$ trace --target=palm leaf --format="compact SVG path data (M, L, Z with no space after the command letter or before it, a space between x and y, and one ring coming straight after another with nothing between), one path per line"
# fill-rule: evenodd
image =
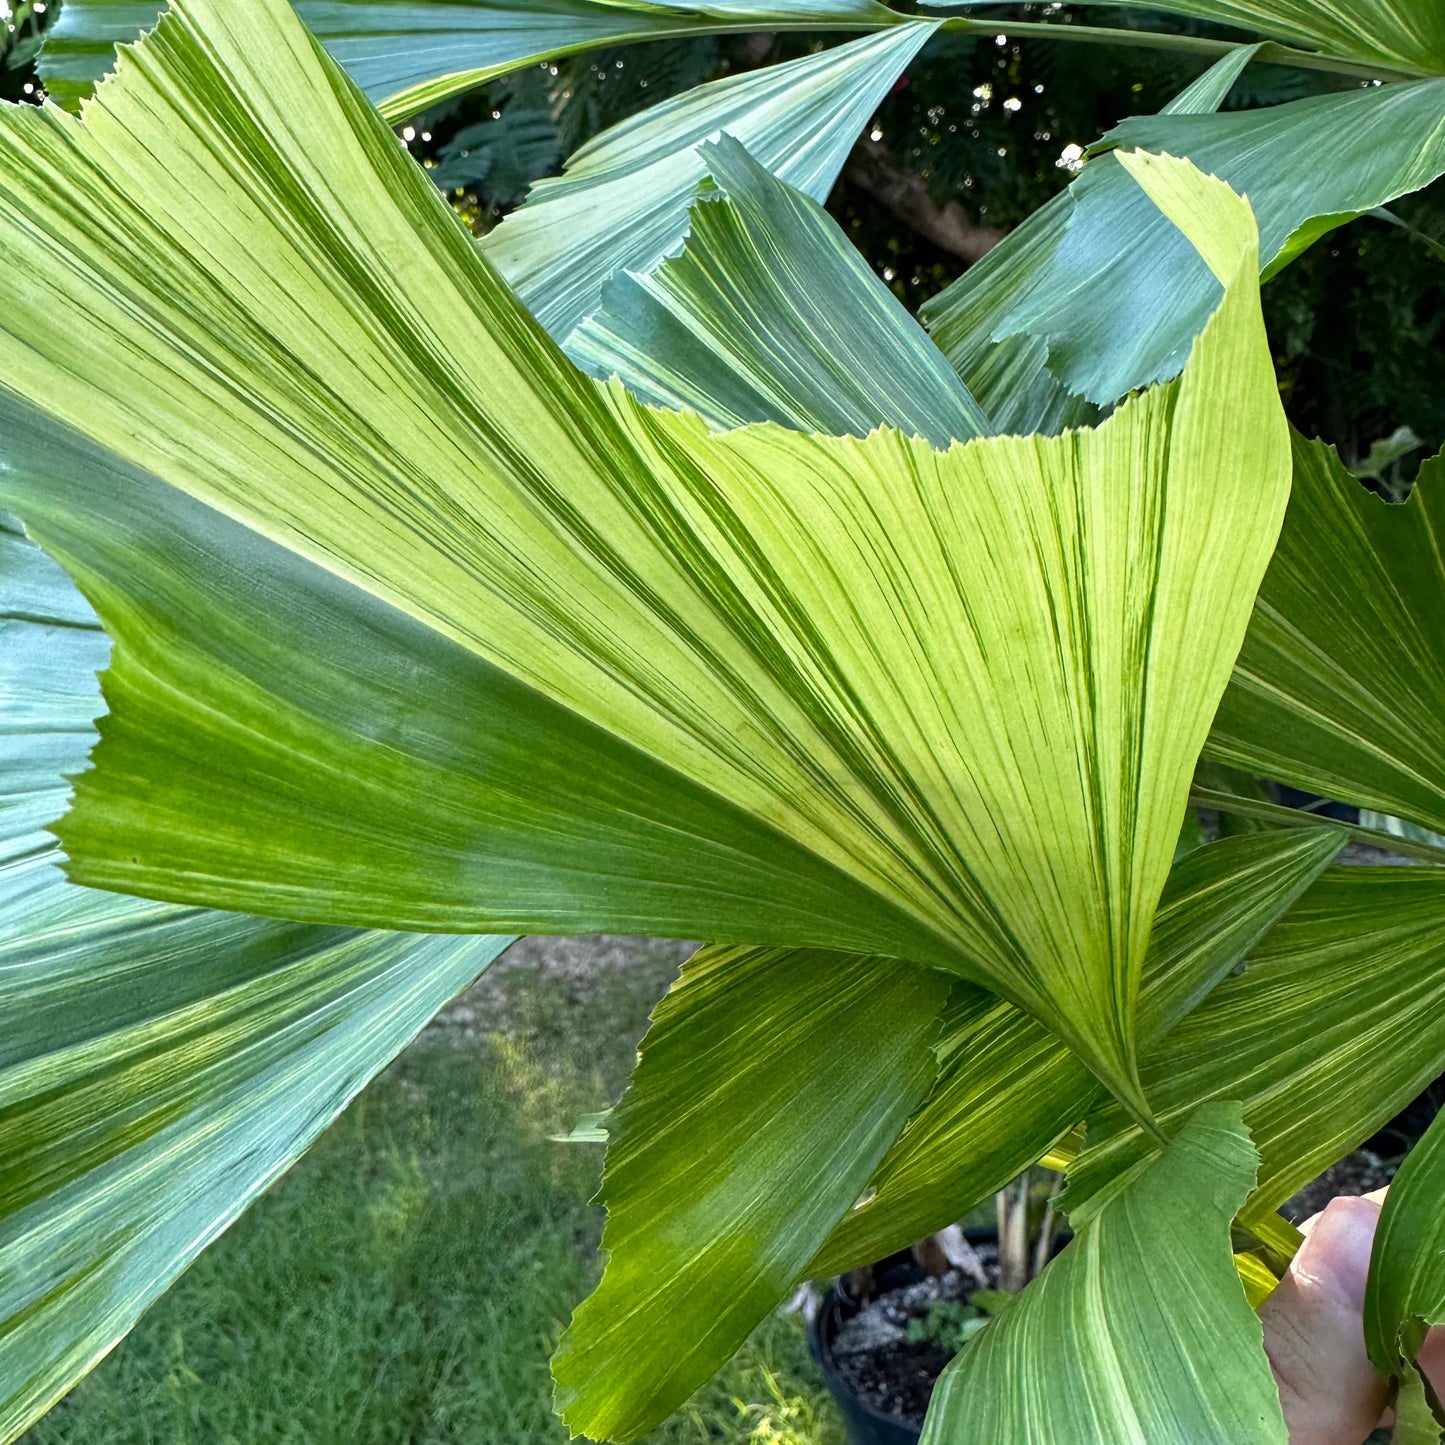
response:
M930 1046L950 984L945 974L860 955L804 955L767 949L705 949L691 960L654 1015L631 1086L610 1120L608 1156L601 1197L607 1206L606 1271L596 1291L578 1308L553 1360L558 1412L575 1432L602 1439L631 1439L657 1425L726 1362L764 1315L786 1297L835 1219L855 1201L870 1172L932 1082L936 1065Z
M1070 1210L1077 1236L1011 1306L968 1344L939 1378L924 1427L923 1445L946 1445L983 1438L1038 1445L1196 1445L1203 1440L1285 1445L1286 1431L1258 1320L1246 1300L1230 1254L1230 1221L1254 1179L1255 1155L1236 1105L1216 1104L1199 1108L1156 1159L1127 1177L1107 1197Z
M624 271L607 284L601 310L571 334L567 351L578 363L598 376L616 375L644 401L696 410L716 427L771 420L801 430L863 436L881 424L923 437L939 447L992 431L986 417L937 350L821 206L757 165L742 146L726 137L701 149L713 183L691 208L689 237L682 253L649 277Z
M1260 774L1445 833L1445 637L1440 620L1445 611L1445 456L1426 464L1407 503L1391 505L1358 483L1328 447L1295 437L1295 482L1289 512L1241 657L1209 744L1211 755Z
M1157 12L1162 11L1241 28L1345 60L1352 60L1410 74L1445 74L1445 12L1428 0L1321 0L1083 0L1087 3L1111 4Z
M1064 1134L1100 1104L1100 1089L1072 1056L1034 1020L997 999L961 985L941 1025L939 1077L928 1099L873 1173L855 1208L842 1216L806 1272L814 1277L835 1274L876 1261L957 1220L1037 1160ZM1176 1058L1167 1034L1266 936L1338 852L1345 838L1335 829L1317 828L1305 833L1263 833L1222 840L1186 855L1172 869L1155 921L1139 999L1145 1061L1159 1055Z
M752 0L675 0L664 7L638 0L618 4L615 0L297 0L297 12L389 120L400 120L501 75L528 65L600 47L650 40L758 30L874 30L903 18L872 0L783 0L759 5ZM131 42L153 27L166 7L157 0L66 0L41 52L38 66L48 94L73 110L113 66L117 43Z
M1397 1417L1410 1418L1410 1435L1397 1426L1394 1439L1438 1443L1442 1434L1438 1396L1426 1387L1417 1360L1430 1326L1445 1322L1445 1247L1439 1203L1445 1176L1445 1114L1440 1114L1414 1146L1392 1182L1375 1234L1364 1308L1364 1334L1370 1358L1383 1375L1401 1377Z
M649 273L683 245L694 195L709 171L700 146L725 132L742 144L759 164L815 200L824 201L864 125L908 63L937 30L936 22L911 22L793 61L712 81L661 103L600 133L568 158L562 175L537 182L524 205L509 215L481 241L484 252L555 339L562 341L598 306L603 285L620 270Z
M1380 1127L1445 1069L1445 869L1406 867L1329 869L1253 953L1244 972L1228 979L1173 1029L1160 1049L1147 1054L1141 1071L1166 1129L1208 1100L1243 1100L1244 1116L1261 1154L1260 1178L1244 1214L1259 1220ZM1070 1178L1079 1196L1103 1187L1151 1151L1153 1145L1115 1110L1106 1109L1090 1120L1090 1164Z
M1035 1158L1060 1131L1085 1115L1099 1089L1080 1064L1026 1015L963 984L946 1010L947 977L878 958L754 948L702 950L657 1012L629 1093L608 1120L606 1269L601 1286L579 1309L554 1361L562 1413L575 1430L602 1438L627 1438L656 1424L714 1371L803 1277L879 1259L954 1219ZM1157 917L1141 1002L1146 1031L1155 1036L1183 1015L1288 908L1344 842L1333 829L1311 835L1274 833L1229 840L1197 850L1175 866ZM895 1145L905 1120L932 1084L936 1068L928 1047L943 1014L939 1082Z
M1174 374L1218 297L1218 284L1190 246L1137 193L1110 155L1091 160L1063 199L1052 201L924 309L928 327L985 406L998 413L970 370L993 343L1009 343L1035 367L1044 364L1063 389L1105 405L1134 388ZM1262 258L1270 275L1329 230L1445 174L1445 132L1438 123L1445 104L1445 79L1311 97L1261 110L1134 117L1108 133L1101 144L1181 155L1249 197L1260 225ZM1300 168L1304 153L1329 153L1328 167Z
M1073 205L1071 193L1061 192L1023 221L1000 245L994 247L959 280L921 306L920 318L951 365L1003 432L1056 434L1067 427L1088 424L1098 419L1098 409L1070 392L1048 368L1048 349L1042 338L1014 335L998 340L1002 322L1036 271L1045 269L1064 238ZM1211 66L1164 108L1168 114L1207 114L1216 111L1259 47L1239 46Z
M1188 227L1229 285L1181 383L1141 397L1098 429L1052 440L984 438L944 453L892 433L824 440L761 425L717 437L691 416L648 410L581 377L547 341L386 127L280 0L244 8L187 0L122 61L83 118L25 107L0 116L0 242L32 281L0 330L0 372L56 426L9 422L1 495L76 575L117 641L101 743L62 830L75 880L134 893L325 922L489 931L642 931L905 956L971 977L1037 1014L1144 1114L1133 1081L1135 998L1154 909L1168 871L1198 750L1227 678L1285 505L1289 449L1259 312L1254 224L1244 202L1180 163L1131 159L1141 184ZM71 445L85 464L54 472Z
M473 981L510 939L423 937L291 924L154 903L84 889L65 882L58 849L38 825L65 805L61 772L83 765L100 699L95 677L109 647L92 612L55 564L13 531L0 530L0 986L0 1013L6 1020L0 1066L0 1439L13 1440L102 1357L193 1258L281 1173L448 998Z

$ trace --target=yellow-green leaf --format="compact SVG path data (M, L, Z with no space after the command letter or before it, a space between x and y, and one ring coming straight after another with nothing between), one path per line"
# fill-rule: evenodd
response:
M1059 1136L1083 1119L1099 1103L1100 1088L1070 1053L1032 1018L999 999L960 985L940 1030L938 1079L927 1100L874 1172L855 1207L842 1217L808 1268L813 1277L834 1274L873 1262L958 1219L1041 1157ZM1277 831L1221 840L1184 856L1171 871L1155 920L1141 988L1140 1019L1146 1072L1151 1055L1171 1049L1165 1035L1273 928L1344 845L1344 835L1333 828L1288 833Z
M1242 1099L1245 1119L1262 1157L1259 1181L1245 1218L1264 1216L1376 1130L1445 1069L1445 869L1421 867L1341 867L1328 870L1252 954L1243 973L1226 979L1145 1058L1141 1073L1166 1131L1206 1100ZM1108 1108L1090 1120L1090 1162L1072 1177L1076 1198L1107 1183L1150 1151L1153 1145L1115 1111Z
M0 243L23 280L0 326L0 370L12 390L59 423L6 436L6 453L81 433L97 459L57 485L41 458L0 476L0 494L74 570L117 640L101 743L62 830L76 880L148 895L329 921L484 931L593 931L641 925L676 935L900 954L972 977L1040 1017L1143 1115L1135 1074L1135 999L1154 910L1171 862L1196 757L1235 657L1287 498L1289 447L1259 310L1255 224L1245 202L1180 161L1126 157L1140 184L1205 247L1226 291L1180 382L1136 398L1098 428L1053 439L986 438L942 452L894 433L819 439L764 425L715 436L695 416L651 411L580 376L539 330L376 114L281 1L181 0L76 118L54 109L0 112ZM748 871L774 903L768 930L741 931L754 899ZM497 712L440 687L455 676Z
M1198 1109L1158 1157L1129 1175L1108 1195L1070 1213L1077 1236L1004 1313L971 1341L942 1374L930 1403L923 1445L967 1445L985 1439L1024 1445L1200 1445L1206 1441L1285 1445L1287 1435L1257 1318L1247 1302L1230 1250L1230 1221L1253 1181L1256 1158L1237 1106L1221 1102Z
M834 1222L856 1199L872 1169L934 1080L932 1042L950 984L945 975L904 963L864 956L753 949L706 949L693 957L654 1014L631 1085L609 1122L610 1140L601 1197L609 1212L602 1244L608 1260L601 1284L578 1308L553 1360L558 1412L576 1433L607 1440L630 1440L661 1422L729 1358L764 1315L784 1299Z

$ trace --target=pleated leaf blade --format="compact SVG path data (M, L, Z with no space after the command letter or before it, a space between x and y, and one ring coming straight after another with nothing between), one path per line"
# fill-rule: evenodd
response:
M623 271L606 285L601 309L571 333L567 351L579 365L601 377L617 375L633 394L650 403L692 409L720 428L768 420L800 430L861 436L882 425L925 438L939 448L993 431L988 419L933 344L820 205L762 168L729 136L701 148L711 182L691 208L689 236L682 252L648 276Z
M1011 1005L961 985L941 1022L938 1078L927 1099L872 1174L855 1207L843 1215L807 1269L815 1278L865 1266L959 1219L1039 1159L1064 1133L1085 1119L1101 1103L1101 1090L1075 1057L1033 1019ZM1174 1055L1166 1035L1270 932L1339 852L1346 838L1336 829L1318 828L1293 834L1276 831L1225 839L1185 855L1172 869L1155 921L1140 994L1140 1022L1146 1073L1155 1054Z
M575 1433L606 1440L631 1440L658 1424L727 1361L763 1317L784 1300L836 1218L856 1200L870 1172L934 1080L932 1042L950 985L945 974L873 956L708 948L693 957L654 1014L630 1087L609 1120L608 1156L601 1195L609 1213L602 1243L608 1264L598 1289L579 1306L553 1358L557 1410Z
M1211 755L1236 766L1415 824L1436 833L1445 832L1445 556L1445 456L1425 464L1407 502L1389 504L1350 476L1330 447L1295 436L1295 475L1290 510L1232 681L1208 744Z
M1175 374L1219 294L1217 281L1190 248L1137 196L1109 154L1092 159L1062 199L1052 201L925 308L925 320L949 358L973 367L993 344L1003 344L1034 368L1044 366L1062 392L1106 405L1137 387ZM1318 96L1257 110L1209 114L1170 114L1132 118L1110 131L1101 144L1180 154L1248 197L1260 224L1262 261L1270 275L1325 233L1356 216L1423 187L1445 172L1445 78ZM1328 167L1300 167L1303 153L1329 153ZM997 419L998 410L967 368L962 374Z
M1158 1157L1126 1177L1110 1195L1070 1214L1077 1235L1003 1314L972 1339L943 1372L931 1400L923 1434L924 1445L960 1445L983 1438L1038 1445L1194 1445L1207 1440L1286 1445L1287 1435L1257 1318L1247 1303L1230 1251L1230 1221L1253 1182L1256 1157L1237 1106L1220 1102L1196 1110Z
M657 1422L713 1371L804 1275L817 1276L879 1259L953 1220L1035 1158L1063 1128L1082 1118L1099 1087L1068 1052L1020 1012L963 985L950 1008L946 976L878 958L769 949L706 949L693 959L654 1018L629 1094L608 1119L609 1160L601 1197L608 1206L607 1269L601 1287L580 1307L554 1361L559 1406L573 1428L593 1437L631 1436ZM1142 1000L1147 1030L1156 1033L1187 1011L1287 909L1343 843L1343 834L1321 827L1313 835L1277 833L1225 840L1187 855L1174 869L1156 922ZM981 1032L958 1027L973 1001L1020 1022L1012 1044L991 1051ZM870 1172L934 1079L930 1046L942 1015L939 1083L888 1158L894 1167ZM981 1107L941 1117L966 1085ZM1040 1108L1060 1111L1041 1137L1034 1123ZM1042 1044L1054 1067L1034 1068Z
M26 281L0 328L0 362L30 413L7 446L33 455L0 479L0 493L80 579L117 640L101 742L62 829L75 880L140 894L325 922L480 931L641 931L905 956L974 978L1037 1014L1142 1114L1133 1080L1138 979L1198 752L1232 664L1286 501L1289 447L1259 312L1255 225L1243 201L1178 161L1129 160L1141 183L1190 230L1229 284L1181 382L1137 399L1098 429L1054 439L985 438L942 452L894 433L822 439L763 425L714 436L695 415L652 411L581 376L544 336L378 117L279 0L243 8L184 0L99 89L83 120L24 107L0 116L0 237ZM68 481L45 458L70 446L88 459Z
M683 245L694 194L709 172L700 145L725 133L742 145L761 166L820 203L824 201L864 125L902 72L936 30L936 22L912 21L793 61L712 81L641 112L592 138L568 158L562 175L538 180L524 202L481 240L483 251L547 329L562 343L597 308L605 282L621 271L649 273Z
M390 121L400 120L515 69L602 46L742 31L878 29L902 18L873 0L788 0L759 4L752 0L675 0L667 5L590 0L296 0L299 15ZM154 26L165 7L156 0L68 0L47 33L38 68L49 96L74 109L112 68L117 44L131 42Z
M1364 1141L1445 1070L1445 981L1445 868L1352 866L1328 869L1252 954L1243 973L1226 979L1146 1057L1141 1070L1165 1132L1205 1101L1240 1100L1261 1159L1258 1183L1243 1214L1247 1221L1267 1216L1321 1171ZM1153 1151L1153 1145L1111 1107L1090 1118L1090 1159L1070 1179L1077 1198L1104 1187Z
M1098 420L1098 408L1071 393L1048 368L1048 349L1042 338L1014 335L999 340L1001 323L1012 309L1020 281L1046 265L1064 237L1073 203L1070 192L1061 192L1027 218L957 281L922 305L919 317L948 361L1003 432L1055 434L1069 426L1087 425ZM1206 114L1216 111L1258 47L1241 46L1216 62L1164 108L1169 114Z
M1246 29L1291 44L1340 58L1410 74L1445 74L1445 12L1428 0L1294 0L1084 0L1088 3L1119 3L1127 7L1174 14Z
M299 925L156 903L81 888L65 881L58 848L38 826L65 804L64 772L83 765L101 702L95 674L109 647L94 615L54 562L12 530L0 529L0 1012L6 1023L0 1043L0 1439L13 1440L112 1348L170 1282L277 1177L449 998L472 981L511 940L480 936L448 938Z
M1411 1433L1404 1434L1397 1425L1396 1438L1437 1445L1445 1430L1434 1391L1427 1391L1417 1360L1430 1326L1445 1322L1445 1237L1439 1204L1445 1180L1445 1114L1438 1114L1425 1134L1412 1148L1391 1183L1375 1233L1364 1305L1364 1334L1370 1358L1382 1374L1400 1378L1400 1401L1396 1411Z

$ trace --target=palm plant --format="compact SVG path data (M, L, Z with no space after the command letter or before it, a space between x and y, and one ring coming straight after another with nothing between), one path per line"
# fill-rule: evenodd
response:
M1285 421L1260 311L1260 283L1333 228L1445 173L1445 12L1384 1L1172 0L1165 8L1250 29L1258 42L985 16L918 19L864 0L676 7L462 0L416 6L179 0L81 107L0 111L0 246L18 278L0 325L5 879L1 901L0 1431L12 1439L114 1344L148 1303L516 933L621 932L710 939L657 1008L630 1090L608 1121L606 1272L555 1356L559 1410L576 1432L630 1440L678 1406L801 1279L862 1264L948 1223L1045 1155L1067 1163L1072 1243L950 1367L929 1413L928 1440L1284 1440L1284 1425L1252 1310L1299 1242L1276 1206L1445 1069L1445 780L1440 458L1403 505L1387 505ZM940 31L1036 32L1196 53L1210 67L1164 114L1127 120L1079 177L912 320L819 206L858 132L908 62ZM476 247L387 123L531 61L656 36L783 28L865 32L841 45L685 92L595 138ZM1419 1402L1418 1322L1445 1316L1428 1212L1439 1144L1427 1138L1386 1211L1369 1318L1375 1360ZM41 55L50 94L77 104L156 6L72 0ZM1255 58L1342 75L1348 88L1256 111L1217 112ZM1233 780L1276 779L1428 831L1324 825ZM1267 828L1174 855L1190 807L1255 815ZM1410 869L1329 867L1352 831L1422 861Z

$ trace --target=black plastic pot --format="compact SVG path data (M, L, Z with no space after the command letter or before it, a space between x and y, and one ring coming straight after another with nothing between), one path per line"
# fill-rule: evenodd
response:
M840 1327L859 1307L858 1303L843 1299L835 1286L829 1288L811 1324L809 1334L811 1352L819 1364L828 1388L835 1400L844 1419L849 1445L914 1445L921 1437L921 1427L900 1421L875 1409L857 1396L839 1371L831 1349ZM896 1271L902 1277L888 1280L888 1285L915 1282L924 1273L910 1260L889 1264L890 1274Z

